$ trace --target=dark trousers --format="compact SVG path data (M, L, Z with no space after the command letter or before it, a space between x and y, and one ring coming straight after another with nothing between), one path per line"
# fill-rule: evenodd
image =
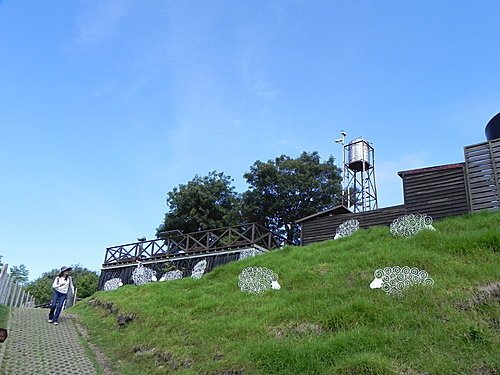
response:
M57 322L58 320L67 297L67 294L61 293L56 290L54 290L51 298L49 316L48 318L54 322Z

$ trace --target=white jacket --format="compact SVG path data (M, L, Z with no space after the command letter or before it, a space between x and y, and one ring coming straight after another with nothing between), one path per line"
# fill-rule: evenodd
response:
M71 290L72 292L73 288L71 276L68 276L67 280L66 280L62 277L57 276L54 281L52 285L53 288L59 292L65 294L67 294L71 286Z

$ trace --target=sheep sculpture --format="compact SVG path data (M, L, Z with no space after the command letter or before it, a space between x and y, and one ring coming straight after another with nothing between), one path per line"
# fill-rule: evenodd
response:
M250 258L261 254L265 251L263 251L253 248L249 249L246 249L241 251L238 259L240 260Z
M121 279L119 278L113 278L105 282L103 289L104 290L113 290L117 289L121 286L123 286L123 283Z
M266 290L275 289L277 290L281 288L280 284L278 282L278 277L276 273L269 269L264 267L248 267L243 269L239 276L239 280L238 285L243 292L252 293L256 294Z
M163 274L161 278L159 280L160 282L167 281L175 280L180 279L184 276L183 275L182 271L178 270L172 270L174 271L169 271Z
M207 262L206 260L202 260L195 265L192 271L192 275L190 276L194 279L200 279L204 273L207 266Z
M430 286L434 284L433 279L428 277L427 271L416 268L415 267L411 268L407 266L401 267L395 266L393 267L386 267L382 269L377 269L374 273L374 279L370 284L370 289L376 289L380 288L390 295L398 295L405 289L413 285L426 285Z
M350 236L359 229L359 221L355 219L351 219L340 224L336 231L336 233L334 237L335 240L344 237Z
M430 230L434 230L436 229L432 226L433 218L425 214L407 214L409 215L404 215L397 218L391 223L390 227L390 231L393 236L408 237L414 236L416 234L425 229Z
M140 263L139 264L133 272L131 277L135 285L142 285L148 283L152 281L157 281L156 275L156 271L153 270L149 268L145 267Z

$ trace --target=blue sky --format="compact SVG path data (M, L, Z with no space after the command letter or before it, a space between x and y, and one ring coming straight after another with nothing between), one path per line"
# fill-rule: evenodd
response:
M332 155L341 160L341 149L334 141L342 128L348 133L347 141L361 136L373 143L379 207L402 204L402 185L397 171L463 161L463 146L485 141L484 126L500 109L500 34L498 1L402 1L331 1L140 1L136 0L54 1L0 0L0 123L2 146L0 150L0 253L9 265L26 264L32 279L53 268L75 263L99 271L106 247L134 241L141 236L152 238L167 209L165 193L199 175L217 170L233 177L237 192L248 188L242 176L256 160L266 161L280 155L298 156L302 151L318 151L323 160Z

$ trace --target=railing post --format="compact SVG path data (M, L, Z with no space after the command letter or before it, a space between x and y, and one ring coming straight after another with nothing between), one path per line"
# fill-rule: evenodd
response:
M12 278L12 288L10 306L12 307L16 307L15 305L17 300L18 290L18 286L14 281Z
M20 284L16 284L19 289L18 290L18 291L15 303L15 307L19 307L21 301L21 297L24 291L23 292L23 288Z
M8 265L9 264L4 264L0 273L0 280L1 284L0 289L0 304L4 304L4 297L6 289L6 287L9 278L7 273Z
M74 291L73 300L73 304L71 305L75 305L77 297L77 288L75 288Z
M7 277L7 283L4 296L3 304L7 306L10 306L10 298L12 290L12 279L9 277Z
M4 296L7 282L7 278L2 276L1 278L0 276L0 304L3 304Z
M9 288L9 282L10 278L8 276L4 275L5 276L1 279L3 280L2 286L2 290L1 295L0 304L5 305L6 305L6 302L9 291L8 286Z
M34 307L35 303L34 302L34 298L28 291L27 307L31 308Z
M21 299L20 303L20 307L26 307L26 301L25 303L26 299L27 295L26 296L27 292L23 290Z
M10 283L9 281L10 286L9 291L9 299L7 305L12 307L15 299L16 288L16 284L14 284L12 278L9 278Z

